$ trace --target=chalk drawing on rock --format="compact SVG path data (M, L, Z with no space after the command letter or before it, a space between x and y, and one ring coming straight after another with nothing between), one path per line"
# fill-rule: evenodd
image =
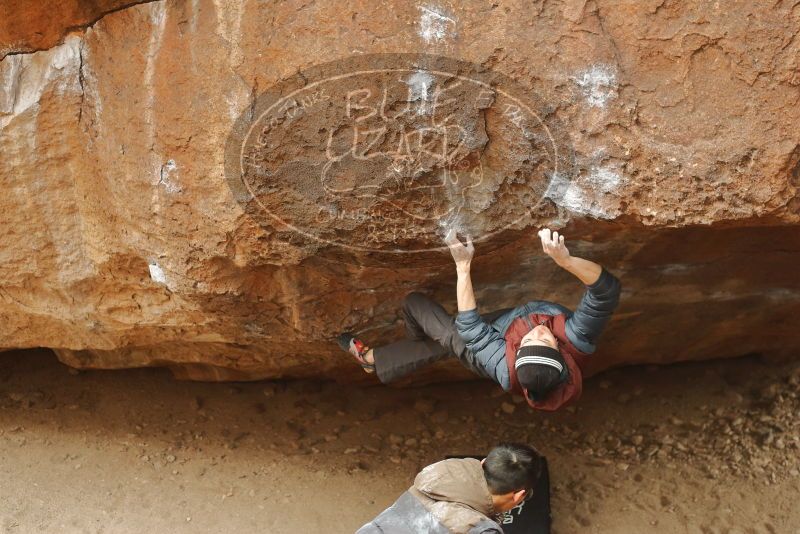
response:
M412 253L442 251L441 235L452 227L482 242L510 227L520 228L540 215L547 204L542 202L550 173L557 172L568 181L575 169L569 136L529 87L522 87L504 75L470 63L438 55L418 54L372 54L356 56L312 67L268 90L255 99L253 107L243 111L226 144L226 175L234 197L246 212L273 230L294 233L325 244L360 252ZM518 215L509 225L503 215L510 212Z

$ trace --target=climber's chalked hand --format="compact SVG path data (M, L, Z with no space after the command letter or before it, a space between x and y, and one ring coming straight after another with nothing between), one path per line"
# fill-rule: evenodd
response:
M474 247L470 236L466 236L466 247L459 239L455 230L450 229L444 239L450 250L452 256L458 269L468 269L474 254Z
M546 228L539 231L538 234L541 240L543 251L554 260L557 264L561 264L566 261L571 256L565 244L565 237L556 232Z

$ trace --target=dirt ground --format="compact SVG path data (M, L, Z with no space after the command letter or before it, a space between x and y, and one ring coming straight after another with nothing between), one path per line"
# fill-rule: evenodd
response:
M402 494L420 468L452 453L482 453L501 440L529 441L550 459L554 533L800 533L800 364L768 364L756 357L684 366L617 369L588 381L579 408L555 414L535 413L488 382L472 382L401 390L384 387L357 388L330 383L178 383L163 369L75 372L60 364L48 350L0 353L0 532L7 533L351 533Z

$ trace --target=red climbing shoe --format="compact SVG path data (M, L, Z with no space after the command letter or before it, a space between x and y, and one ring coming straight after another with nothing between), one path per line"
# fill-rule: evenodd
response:
M354 357L366 372L371 373L375 371L375 365L367 362L366 359L366 355L369 349L363 342L356 338L350 333L342 333L337 339L339 346Z

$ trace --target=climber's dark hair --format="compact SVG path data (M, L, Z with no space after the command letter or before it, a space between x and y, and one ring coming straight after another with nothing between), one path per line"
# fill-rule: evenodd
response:
M569 379L569 372L567 363L564 357L558 349L547 345L537 344L533 345L523 345L517 350L515 364L516 378L531 400L542 401L556 388Z
M531 490L539 476L542 468L542 456L534 449L526 445L515 443L501 443L490 451L483 462L483 472L491 494L496 495L502 495L524 489Z
M526 365L520 367L517 371L517 378L521 386L526 390L529 397L535 401L543 401L549 394L552 391L563 383L564 378L559 371L551 367L540 365Z

